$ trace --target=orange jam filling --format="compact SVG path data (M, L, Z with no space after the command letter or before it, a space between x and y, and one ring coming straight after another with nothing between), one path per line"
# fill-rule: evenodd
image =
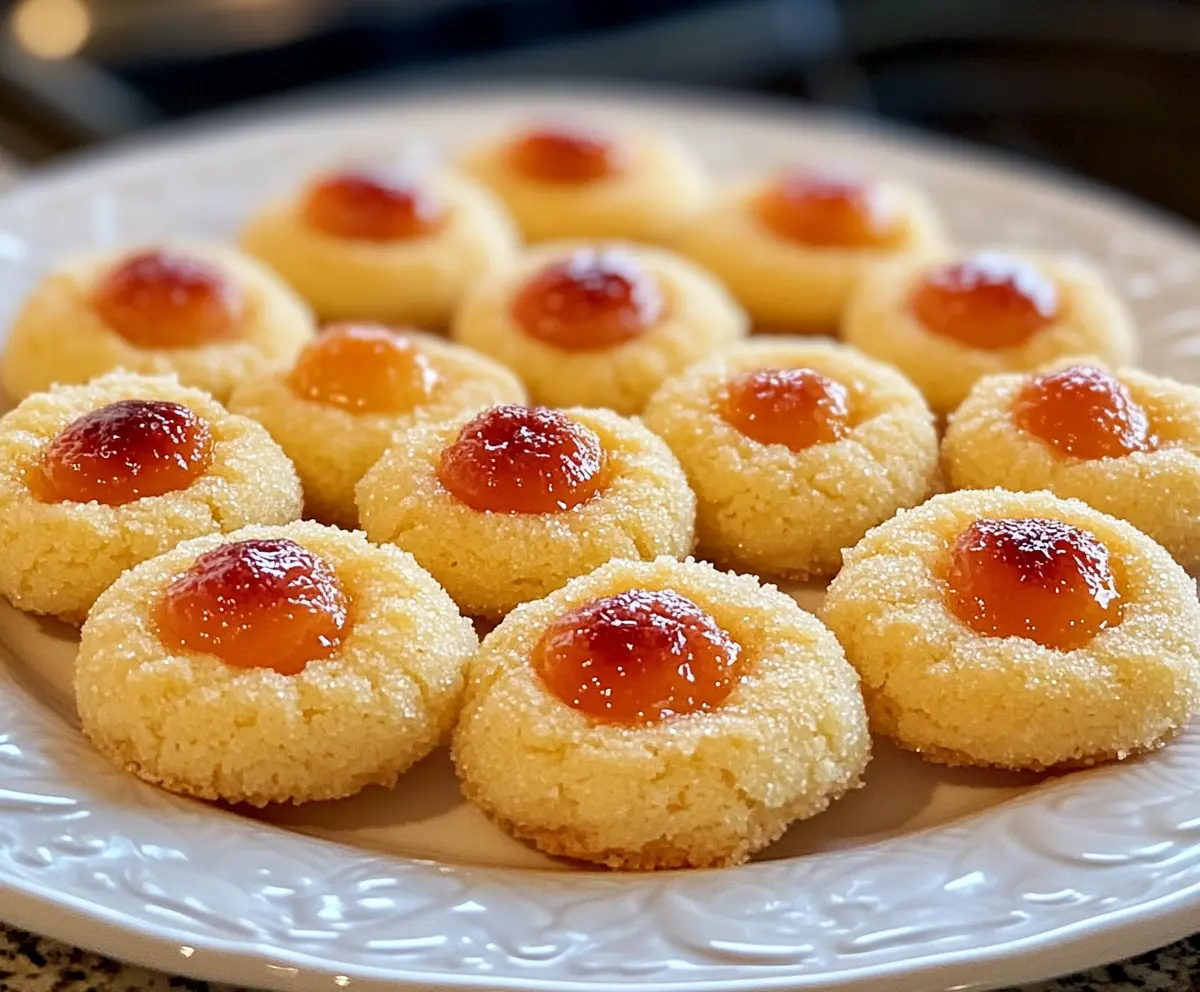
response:
M550 408L501 405L482 412L463 427L456 440L442 452L438 467L438 479L448 492L474 510L534 514L563 512L594 497L600 491L605 460L603 444L595 431Z
M323 233L342 239L381 242L413 239L430 233L437 228L443 216L443 209L431 192L408 181L393 179L363 171L345 171L322 177L311 184L304 195L300 208L305 223Z
M774 234L784 239L813 247L846 248L867 248L887 246L896 243L898 223L893 211L887 209L878 191L869 184L846 177L804 173L788 173L769 184L756 198L755 207L759 220Z
M1017 426L1064 455L1085 459L1117 458L1139 451L1152 450L1156 445L1145 409L1135 401L1124 384L1101 369L1085 366L1074 366L1063 370L1035 376L1021 389L1013 408L1013 418Z
M41 463L30 476L30 486L36 497L44 502L96 502L118 507L136 500L186 489L211 466L214 442L209 424L189 408L170 402L146 400L122 400L86 414L73 421L49 443Z
M621 155L615 143L603 136L578 129L566 127L546 127L526 132L511 143L508 150L509 159L515 170L530 179L545 183L582 184L607 178L619 172Z
M101 278L91 294L91 307L105 324L135 346L147 348L189 348L230 340L238 336L243 304L240 290L218 268L204 260L161 250L155 250L129 256Z
M952 613L975 631L989 637L1024 637L1051 648L1067 651L1086 645L1097 632L1121 622L1122 598L1107 547L1090 532L1056 520L1037 518L979 519L961 534L952 551L947 582L947 601Z
M353 413L397 413L409 411L428 402L439 380L437 372L412 340L382 326L361 324L336 324L329 327L301 351L287 379L290 388L301 398L343 409Z
M514 320L527 335L554 347L569 351L591 351L617 346L640 336L657 323L663 314L665 303L659 285L630 255L617 251L596 252L584 248L563 260L552 262L528 279L515 295L511 309Z
M739 646L703 608L676 592L635 589L584 604L552 621L531 654L533 667L549 691L567 705L601 721L634 726L657 722L672 716L711 711L724 702L739 679Z
M290 539L270 538L227 543L199 556L187 571L174 578L157 604L156 619L160 638L170 649L212 654L235 668L271 668L283 675L298 675L309 663L331 656L349 634L348 600L333 565Z
M840 440L851 431L851 393L844 385L812 369L768 369L740 373L730 381L718 402L718 412L725 421L749 438L762 444L781 444L796 452L815 445Z
M998 253L980 253L966 260L937 267L925 275L910 296L909 307L916 319L931 332L976 349L998 350L1020 346L1058 319L1060 312L1059 292L1054 282L1029 262Z

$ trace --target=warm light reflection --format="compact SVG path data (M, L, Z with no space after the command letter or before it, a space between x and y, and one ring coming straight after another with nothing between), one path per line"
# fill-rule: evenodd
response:
M20 0L12 15L12 31L18 43L34 56L46 59L66 59L80 51L88 39L92 27L91 14L84 0Z

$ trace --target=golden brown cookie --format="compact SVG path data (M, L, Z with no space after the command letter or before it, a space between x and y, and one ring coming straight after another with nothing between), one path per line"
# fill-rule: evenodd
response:
M259 805L341 798L372 784L387 786L439 743L457 716L466 661L478 646L474 631L436 582L404 552L372 546L362 536L306 521L282 527L252 527L190 541L127 572L99 599L84 628L76 672L76 696L84 731L102 754L145 780L189 796Z
M174 377L147 377L117 371L83 385L59 387L28 397L0 420L0 592L20 609L80 623L98 595L127 568L163 553L186 539L234 530L252 523L282 524L299 518L302 506L300 484L290 460L259 424L228 412L203 391L181 387Z
M462 169L493 191L504 202L528 242L568 238L625 240L661 244L708 201L709 182L693 154L672 139L648 132L616 132L547 125L490 137L467 149L461 159Z
M362 169L347 169L314 177L303 189L265 205L250 219L240 238L245 249L271 266L309 303L323 320L364 320L443 330L465 291L478 279L511 263L517 240L508 216L490 194L473 182L451 174L403 177Z
M1129 364L1136 352L1135 336L1130 314L1099 271L1079 257L1042 252L987 251L961 255L944 255L937 259L901 259L877 269L856 291L847 308L841 331L846 342L881 360L895 365L920 388L936 413L949 413L964 399L974 383L984 375L1031 370L1072 355L1094 355L1113 365Z
M860 675L873 730L936 762L1035 770L1090 765L1157 748L1185 726L1200 705L1200 611L1194 582L1164 549L1134 527L1083 504L1044 493L966 490L936 497L872 530L846 557L846 564L830 587L822 614Z
M624 414L638 413L662 380L743 337L747 331L745 315L714 278L685 260L666 251L625 244L552 244L528 253L515 269L479 283L469 294L455 318L452 337L507 365L523 379L534 401L554 406L606 406Z
M678 463L664 443L635 420L623 418L607 410L527 408L503 405L457 421L417 424L399 435L394 445L359 484L357 496L361 523L371 541L392 543L408 551L443 584L466 614L499 618L521 602L541 597L613 558L650 559L663 554L681 557L692 551L696 502Z
M791 822L814 815L858 783L871 749L858 683L836 640L823 625L786 595L752 577L719 572L707 564L661 558L650 562L614 561L515 611L487 637L469 669L466 703L455 734L453 754L466 797L510 833L552 854L630 870L735 865L780 836Z
M819 340L772 338L752 341L729 349L669 380L653 397L642 416L647 426L665 440L682 464L697 498L698 553L720 563L779 577L807 579L831 576L841 566L841 552L899 509L923 502L939 485L937 437L931 415L919 392L895 370L843 346Z
M865 274L881 261L897 257L922 257L942 247L945 239L936 209L921 190L895 181L872 182L838 175L796 170L730 187L718 196L712 207L693 218L673 244L679 252L716 274L745 308L759 330L789 333L829 333L836 329L849 295Z

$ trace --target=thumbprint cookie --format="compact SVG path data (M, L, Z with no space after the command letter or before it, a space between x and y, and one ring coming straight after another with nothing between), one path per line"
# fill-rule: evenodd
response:
M686 148L669 138L649 133L619 133L557 125L547 125L492 137L468 149L462 157L461 168L490 189L504 202L528 242L568 238L615 239L661 244L708 201L709 183L699 164Z
M128 567L167 551L183 540L257 523L282 524L299 518L302 506L300 485L290 460L259 424L226 411L206 393L180 386L173 377L145 377L117 371L85 385L65 386L29 396L0 421L0 593L21 609L80 623L98 595Z
M1123 365L1133 360L1136 340L1128 311L1099 271L1079 257L1039 252L985 251L958 257L898 260L876 270L858 289L848 307L842 329L846 342L877 358L895 364L920 387L936 413L949 413L964 399L974 383L984 375L1033 370L1069 355L1094 355L1108 363Z
M297 192L265 205L250 219L240 238L245 249L271 266L312 306L322 320L366 320L443 329L467 287L494 268L508 266L516 249L516 236L504 211L488 192L469 181L452 175L401 176L370 169L350 169L318 175Z
M692 552L695 500L680 466L665 444L639 423L606 410L533 408L501 405L456 421L418 424L397 435L396 442L358 485L357 496L360 520L370 540L395 544L410 553L441 582L467 615L498 618L522 602L540 597L613 558L651 559L659 555L684 556Z
M985 488L996 486L1019 491L1049 490L1060 496L1078 498L1103 511L1129 521L1161 544L1185 567L1200 566L1200 389L1131 369L1110 372L1094 364L1072 364L1036 374L1007 374L981 378L950 419L942 448L947 481L954 488Z
M191 797L257 805L341 798L372 784L386 786L440 743L457 716L466 661L478 646L474 630L435 581L402 551L372 546L362 536L306 521L279 527L253 527L189 541L126 572L98 601L83 629L74 685L84 732L103 755L143 779Z
M79 384L116 369L153 375L175 373L183 385L203 389L223 401L238 381L276 363L290 361L315 332L309 308L278 278L258 262L231 249L202 243L109 253L77 259L48 274L26 299L12 327L0 369L0 382L13 402L58 383Z
M303 349L290 369L270 371L239 386L230 401L230 409L262 423L295 464L304 488L307 515L351 529L358 524L354 487L388 447L395 433L418 420L445 420L501 402L523 402L524 388L512 373L481 355L428 334L367 324L341 324L328 327Z
M642 416L647 426L665 440L681 463L696 494L698 553L722 564L795 580L818 579L832 575L841 565L841 552L899 509L921 503L939 486L938 443L932 415L917 389L893 369L843 346L812 339L768 338L731 348L669 380L653 397Z
M468 296L454 321L453 338L491 356L514 370L524 381L534 401L553 406L606 406L626 415L638 412L663 379L746 335L746 317L715 279L686 261L665 251L629 245L547 245L528 254L514 270L481 282Z
M453 754L465 797L509 833L555 855L628 870L711 867L738 864L779 837L794 820L811 817L857 784L870 755L870 737L857 679L832 633L786 595L750 576L722 573L707 564L661 558L651 562L613 561L541 600L523 605L487 636L468 670L466 700L454 737Z
M1194 582L1160 545L1129 524L1075 501L1045 493L967 490L936 497L876 528L846 554L846 565L829 588L822 615L860 675L873 730L936 762L1034 770L1084 766L1158 748L1186 725L1200 705L1200 611Z
M895 257L922 257L944 246L941 220L924 192L896 181L869 181L845 175L796 169L727 189L710 209L699 214L686 226L675 243L676 249L717 275L745 307L759 330L789 333L828 333L836 329L848 296L867 271L881 261Z

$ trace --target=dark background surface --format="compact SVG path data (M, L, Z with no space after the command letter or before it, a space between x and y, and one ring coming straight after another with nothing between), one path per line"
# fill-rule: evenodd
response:
M425 79L574 77L669 82L766 93L884 116L1022 153L1103 180L1200 222L1200 2L1193 0L553 0L16 0L5 5L0 48L0 147L31 163L167 121L251 100L326 89L414 85ZM37 56L49 45L57 58Z

